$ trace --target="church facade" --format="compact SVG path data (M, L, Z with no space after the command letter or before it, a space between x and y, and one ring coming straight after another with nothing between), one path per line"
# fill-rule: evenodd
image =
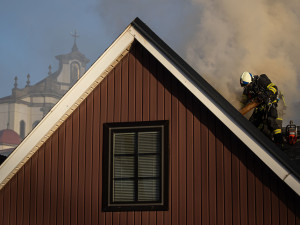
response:
M50 64L49 69L48 76L39 82L33 85L30 84L30 74L27 75L27 79L26 86L23 88L18 87L18 81L16 76L15 78L15 82L10 96L0 98L0 130L9 129L14 131L20 135L21 139L24 139L27 135L62 97L86 71L86 66L89 61L78 49L76 42L76 38L75 36L74 44L70 53L56 56L56 58L59 62L59 67L57 71L53 72L52 73Z

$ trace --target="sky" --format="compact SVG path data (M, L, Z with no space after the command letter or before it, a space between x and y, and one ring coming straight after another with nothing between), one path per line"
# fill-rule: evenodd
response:
M300 58L300 44L298 40L300 35L300 1L296 0L281 1L277 0L210 0L84 0L53 0L49 1L31 0L0 0L0 97L9 96L14 85L14 77L18 76L18 89L26 86L27 74L30 74L30 83L34 84L46 77L48 72L48 66L52 65L52 73L58 69L58 62L54 56L70 53L74 40L71 34L76 30L78 34L77 45L79 49L90 61L87 68L93 64L97 59L137 16L145 23L163 40L198 72L230 102L239 109L239 98L242 92L239 82L240 74L244 71L248 71L254 74L266 73L284 94L287 106L285 121L293 120L300 125L300 93L299 84L300 66L298 62Z

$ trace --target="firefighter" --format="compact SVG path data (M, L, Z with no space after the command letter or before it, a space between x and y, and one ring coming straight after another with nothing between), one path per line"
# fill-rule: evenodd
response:
M254 125L266 134L273 138L273 141L282 148L283 146L283 138L281 128L276 121L278 119L277 104L279 99L278 96L278 90L277 86L270 81L266 74L257 75L253 75L248 72L243 72L240 78L240 84L244 89L241 102L244 106L250 103L250 102L255 101L260 104L256 107L255 106L253 113L249 119Z

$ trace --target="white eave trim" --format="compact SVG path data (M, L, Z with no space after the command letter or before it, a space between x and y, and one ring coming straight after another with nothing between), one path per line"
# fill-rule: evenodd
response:
M294 176L272 155L262 146L257 143L248 133L237 124L235 122L234 118L233 118L222 110L215 101L208 96L201 90L197 86L193 81L189 79L187 75L181 70L160 51L156 46L149 42L132 26L129 30L134 37L159 61L189 90L219 119L235 134L239 137L241 141L245 143L259 158L285 182L300 196L300 181Z
M284 179L285 183L291 187L299 196L300 194L300 187L299 180L292 174L287 175Z
M30 133L1 165L0 168L0 188L1 190L4 186L22 166L42 145L51 135L68 117L79 105L97 85L101 82L111 69L115 63L115 62L126 50L131 45L135 38L128 31L131 25L127 27L127 28L102 55L88 70L80 79L62 98Z

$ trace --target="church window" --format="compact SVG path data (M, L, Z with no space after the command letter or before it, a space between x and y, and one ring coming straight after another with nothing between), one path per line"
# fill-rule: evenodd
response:
M79 79L80 75L80 67L79 63L75 62L72 62L70 66L71 68L70 67L71 71L70 82L73 84Z
M25 124L24 120L21 120L20 123L20 136L23 140L25 137Z
M36 121L32 124L32 129L36 127L34 126L38 126L36 125L41 121L38 120Z

